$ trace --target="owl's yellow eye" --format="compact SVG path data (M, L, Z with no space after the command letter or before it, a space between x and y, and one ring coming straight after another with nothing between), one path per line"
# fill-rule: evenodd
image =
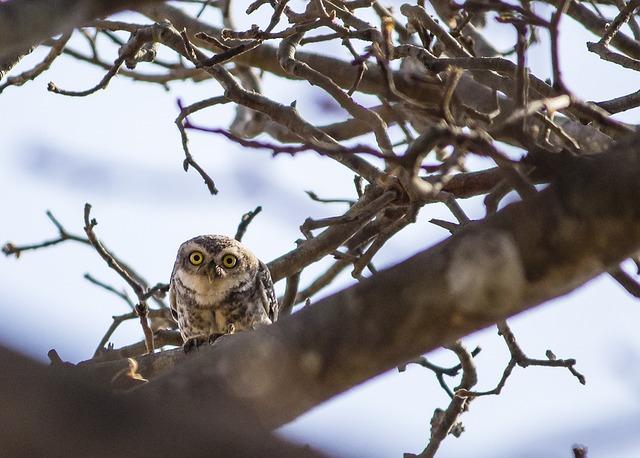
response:
M237 264L237 257L231 254L225 254L222 259L222 263L225 268L230 269L234 268Z
M193 251L189 256L189 260L193 265L197 266L203 263L204 257L202 253L198 251Z

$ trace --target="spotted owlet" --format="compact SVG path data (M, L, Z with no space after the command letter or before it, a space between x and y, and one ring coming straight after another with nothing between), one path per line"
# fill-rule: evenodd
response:
M186 351L207 341L211 342L221 335L254 328L263 324L270 324L278 318L278 305L268 267L238 241L222 235L202 235L186 241L179 247L170 282L170 302L172 315L176 320L185 343L183 347Z

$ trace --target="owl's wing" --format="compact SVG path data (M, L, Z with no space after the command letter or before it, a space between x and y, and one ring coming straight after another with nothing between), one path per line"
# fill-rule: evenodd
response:
M275 292L272 279L267 265L260 261L257 277L257 286L260 292L260 295L264 309L273 323L278 319L278 303Z
M173 287L173 282L171 282L171 285L169 291L169 298L171 314L171 315L177 324L178 321L177 309L176 300L176 296L175 291Z

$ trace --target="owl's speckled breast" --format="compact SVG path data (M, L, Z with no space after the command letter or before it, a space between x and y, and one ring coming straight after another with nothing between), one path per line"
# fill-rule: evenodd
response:
M180 245L172 276L170 292L171 307L177 320L182 335L185 340L251 329L263 324L270 324L277 315L277 302L268 268L238 242L227 237L214 235L196 237ZM224 262L230 258L232 262Z

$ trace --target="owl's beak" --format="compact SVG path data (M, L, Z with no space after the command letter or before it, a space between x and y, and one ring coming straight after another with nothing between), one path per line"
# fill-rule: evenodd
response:
M219 266L217 266L212 260L207 266L206 273L207 271L207 276L209 280L209 282L211 282L215 279L220 278L224 275L224 273L223 269Z

